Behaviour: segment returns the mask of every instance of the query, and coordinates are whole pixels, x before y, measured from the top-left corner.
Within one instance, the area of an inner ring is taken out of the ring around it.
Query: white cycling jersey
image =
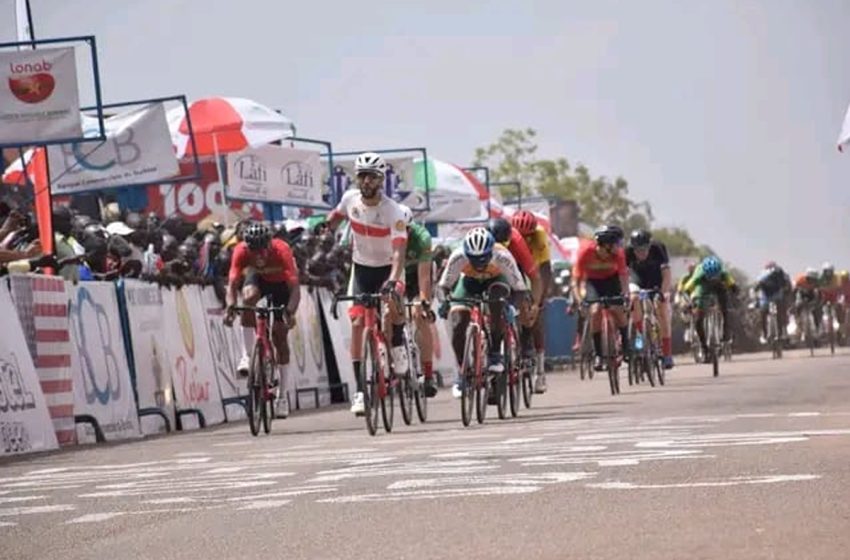
[[[515,260],[509,251],[500,245],[496,245],[493,250],[493,255],[491,260],[483,270],[478,270],[472,267],[464,253],[462,248],[455,249],[450,256],[439,283],[440,287],[446,289],[452,288],[461,275],[479,280],[491,280],[504,276],[512,289],[516,291],[523,291],[527,289],[522,275]]]
[[[406,243],[407,237],[405,216],[400,205],[389,197],[382,195],[380,203],[372,207],[363,202],[361,193],[356,188],[345,192],[333,214],[340,215],[348,219],[351,225],[353,240],[353,252],[352,259],[355,264],[371,267],[391,266],[393,249]]]

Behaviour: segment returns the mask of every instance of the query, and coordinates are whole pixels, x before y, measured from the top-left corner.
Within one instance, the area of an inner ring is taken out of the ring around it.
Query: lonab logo
[[[33,63],[10,63],[9,68],[12,75],[8,79],[9,88],[15,97],[24,103],[35,104],[45,100],[53,93],[56,84],[53,76],[50,72],[53,64],[45,60]]]

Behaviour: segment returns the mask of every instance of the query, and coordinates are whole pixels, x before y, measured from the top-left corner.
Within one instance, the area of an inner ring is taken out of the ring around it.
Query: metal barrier
[[[176,410],[176,429],[181,431],[183,430],[182,423],[182,416],[188,414],[193,414],[197,416],[200,429],[201,428],[206,428],[206,423],[205,418],[201,410],[192,408],[186,408],[188,409]]]
[[[166,429],[166,433],[171,433],[171,428],[170,421],[168,417],[165,412],[158,408],[143,408],[138,410],[138,415],[140,419],[145,416],[151,416],[153,415],[161,417],[164,423]]]
[[[104,434],[96,418],[90,415],[86,414],[79,415],[75,415],[74,419],[77,424],[83,423],[88,424],[93,428],[95,434],[95,438],[97,443],[102,443],[106,441]]]

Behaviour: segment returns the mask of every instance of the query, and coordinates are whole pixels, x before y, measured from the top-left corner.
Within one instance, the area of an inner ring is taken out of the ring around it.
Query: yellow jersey
[[[538,225],[534,233],[524,238],[532,254],[533,259],[538,266],[551,261],[550,248],[548,236],[546,232],[542,227]]]

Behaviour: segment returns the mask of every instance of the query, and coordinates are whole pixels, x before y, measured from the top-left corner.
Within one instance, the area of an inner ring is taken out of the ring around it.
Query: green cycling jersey
[[[408,228],[408,235],[405,262],[406,268],[416,267],[419,263],[426,262],[430,262],[432,258],[432,239],[430,234],[424,226],[417,223],[412,223]]]

